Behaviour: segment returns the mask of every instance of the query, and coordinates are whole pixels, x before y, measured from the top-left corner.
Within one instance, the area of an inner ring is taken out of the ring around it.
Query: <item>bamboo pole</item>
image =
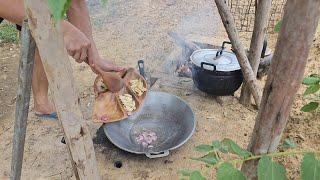
[[[254,74],[256,75],[257,73],[260,61],[261,54],[263,47],[263,43],[266,36],[266,35],[271,8],[271,0],[266,0],[262,1],[256,2],[256,8],[254,26],[251,42],[250,47],[248,58],[250,62]],[[248,107],[251,103],[251,93],[250,89],[248,85],[245,80],[242,86],[241,90],[240,103]]]
[[[36,46],[34,41],[30,33],[27,20],[23,21],[21,36],[21,45],[20,56],[18,81],[17,96],[16,100],[15,121],[14,128],[13,145],[11,165],[11,180],[20,180],[21,176],[21,172],[23,159],[24,146],[25,142],[26,131],[28,114],[29,108],[29,104],[31,91],[32,73],[34,61],[34,55]]]
[[[239,62],[245,80],[248,84],[253,95],[255,102],[258,107],[260,107],[261,97],[261,90],[257,82],[256,76],[253,71],[246,55],[245,49],[240,40],[235,24],[234,19],[227,5],[225,0],[215,0],[218,10],[225,28],[227,32],[229,38],[232,44],[232,46]]]
[[[75,89],[74,81],[72,73],[72,68],[64,44],[62,34],[59,27],[59,23],[55,24],[48,7],[47,1],[41,0],[25,0],[26,11],[29,21],[29,26],[40,53],[41,58],[50,86],[60,123],[64,132],[64,136],[67,144],[74,172],[77,179],[82,179],[95,180],[100,179],[93,144],[88,126],[83,117],[79,103],[79,98]]]
[[[261,107],[256,119],[255,125],[248,148],[254,155],[264,154],[274,152],[279,144],[283,132],[286,126],[288,120],[294,97],[300,86],[302,81],[309,51],[319,20],[320,14],[320,0],[307,0],[303,1],[299,0],[291,0],[286,3],[282,25],[279,35],[274,55],[264,90]],[[250,161],[243,164],[242,170],[246,175],[248,179],[256,179],[256,171],[258,160]]]

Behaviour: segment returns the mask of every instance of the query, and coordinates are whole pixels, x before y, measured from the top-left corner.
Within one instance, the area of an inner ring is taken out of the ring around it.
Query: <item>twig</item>
[[[36,156],[36,157],[33,161],[31,165],[32,167],[36,161],[41,153],[40,151]]]
[[[235,159],[227,161],[223,161],[219,162],[216,164],[211,166],[211,168],[217,168],[223,163],[227,163],[225,162],[231,163],[235,163],[242,162],[242,163],[247,161],[259,159],[263,157],[263,156],[272,157],[270,158],[285,156],[295,155],[302,154],[311,153],[320,154],[320,151],[315,151],[303,150],[301,151],[292,151],[280,152],[267,154],[259,155],[252,156],[246,159]]]
[[[55,173],[50,175],[44,176],[45,178],[54,176],[59,175],[60,175],[65,171],[60,171],[62,172]]]
[[[217,7],[223,23],[226,30],[231,43],[241,67],[243,74],[244,77],[249,86],[254,98],[255,102],[256,103],[258,107],[260,107],[261,99],[261,90],[257,82],[256,76],[253,71],[249,62],[248,58],[247,58],[245,49],[240,40],[235,24],[233,17],[225,1],[226,0],[215,0]]]

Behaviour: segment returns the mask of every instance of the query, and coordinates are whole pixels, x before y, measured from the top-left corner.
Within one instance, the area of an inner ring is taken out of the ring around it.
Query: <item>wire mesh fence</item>
[[[237,29],[241,32],[253,32],[255,14],[256,0],[228,0],[228,4],[233,15],[235,20]],[[272,0],[272,6],[269,20],[268,25],[268,32],[272,34],[274,27],[277,23],[282,18],[283,10],[286,0]]]

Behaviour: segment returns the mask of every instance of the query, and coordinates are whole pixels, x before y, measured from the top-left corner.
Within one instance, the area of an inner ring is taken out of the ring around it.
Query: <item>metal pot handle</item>
[[[268,45],[267,40],[266,38],[263,43],[263,48],[261,54],[261,58],[264,58],[265,56],[266,51],[267,47],[267,43]]]
[[[169,150],[167,150],[162,152],[156,153],[146,153],[145,155],[149,158],[157,158],[164,157],[169,155]]]
[[[143,60],[139,60],[138,62],[138,66],[140,75],[144,77],[145,78],[146,78],[145,75],[144,62]]]
[[[216,57],[220,56],[221,54],[222,56],[223,51],[225,48],[225,44],[231,44],[231,42],[227,41],[223,41],[221,48],[216,54]]]
[[[204,65],[208,65],[213,67],[213,71],[216,71],[216,66],[213,64],[205,62],[201,62],[201,68],[204,69],[203,65],[204,67]]]

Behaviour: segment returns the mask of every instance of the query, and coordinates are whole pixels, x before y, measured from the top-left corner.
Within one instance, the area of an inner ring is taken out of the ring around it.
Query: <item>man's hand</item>
[[[63,22],[62,26],[64,39],[65,45],[69,55],[73,57],[76,61],[76,62],[81,63],[87,59],[88,55],[88,51],[91,47],[91,43],[84,33],[83,33],[77,28],[71,24],[67,22]]]
[[[97,66],[104,71],[108,72],[113,71],[121,71],[124,69],[115,65],[112,61],[101,58],[98,52],[93,39],[92,34],[92,29],[90,21],[89,12],[87,7],[86,0],[71,0],[71,4],[69,10],[68,8],[67,15],[69,20],[72,24],[83,32],[90,41],[91,42],[91,46],[87,52],[88,58],[84,61],[88,64],[89,64],[93,71],[98,74],[97,70],[96,70],[92,67]]]
[[[101,58],[94,44],[89,48],[88,53],[88,61],[85,61],[89,64],[93,71],[94,72],[97,74],[99,74],[95,68],[92,67],[97,66],[102,70],[106,72],[116,72],[123,71],[125,68],[120,67],[114,64],[113,61],[106,59]],[[92,66],[93,65],[95,66]]]

